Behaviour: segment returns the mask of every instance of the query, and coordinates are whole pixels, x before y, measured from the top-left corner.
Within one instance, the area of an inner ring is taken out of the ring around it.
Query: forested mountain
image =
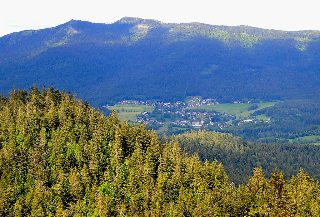
[[[0,38],[0,92],[7,94],[12,87],[14,82],[18,88],[27,88],[34,83],[40,86],[44,85],[74,91],[82,98],[89,101],[93,106],[100,106],[106,103],[122,99],[141,99],[170,101],[183,99],[187,96],[193,96],[198,95],[229,102],[246,98],[268,100],[274,99],[317,98],[320,92],[320,76],[319,72],[320,56],[320,31],[308,31],[290,32],[260,29],[246,26],[229,27],[225,26],[215,26],[197,23],[177,24],[167,24],[152,20],[146,20],[135,18],[124,18],[112,24],[99,24],[73,20],[53,28],[33,31],[26,31],[10,34]]]
[[[166,143],[160,142],[154,132],[146,130],[143,125],[135,126],[118,120],[115,113],[108,118],[71,94],[59,91],[52,88],[40,90],[34,85],[30,91],[20,90],[11,91],[8,97],[0,96],[0,216],[7,216],[295,216],[320,216],[320,184],[315,181],[301,168],[294,177],[286,180],[283,173],[275,169],[270,178],[266,178],[261,168],[256,168],[248,181],[240,186],[231,183],[222,165],[217,161],[202,163],[197,155],[190,156],[182,151],[178,142],[174,141]],[[224,135],[215,134],[210,140],[218,146],[225,146]],[[230,137],[226,140],[232,143],[239,139]]]

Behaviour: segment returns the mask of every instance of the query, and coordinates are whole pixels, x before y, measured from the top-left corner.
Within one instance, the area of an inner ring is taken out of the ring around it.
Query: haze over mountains
[[[25,31],[0,37],[0,92],[7,93],[12,87],[14,82],[18,89],[28,88],[34,83],[38,86],[44,85],[76,92],[81,99],[87,100],[94,106],[99,106],[122,99],[152,99],[166,101],[180,100],[188,96],[200,95],[204,97],[216,98],[220,101],[230,102],[235,100],[248,99],[274,100],[308,98],[316,98],[320,91],[320,76],[319,71],[320,61],[320,31],[305,31],[291,32],[261,29],[245,26],[230,27],[224,26],[215,26],[197,23],[179,24],[167,24],[152,20],[147,20],[136,18],[124,18],[112,24],[100,24],[73,20],[53,28],[33,31]]]

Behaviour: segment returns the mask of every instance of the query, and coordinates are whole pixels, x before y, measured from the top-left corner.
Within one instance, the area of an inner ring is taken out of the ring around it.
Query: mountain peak
[[[117,22],[122,23],[138,23],[144,20],[145,19],[134,17],[124,17],[122,18]]]
[[[157,20],[151,19],[145,19],[134,17],[124,17],[122,18],[118,21],[116,22],[119,23],[136,24],[136,25],[139,24],[145,24],[154,26],[158,26],[158,25],[163,23]]]
[[[60,25],[58,26],[72,26],[84,24],[93,24],[92,22],[79,20],[71,19],[71,20],[67,22]]]

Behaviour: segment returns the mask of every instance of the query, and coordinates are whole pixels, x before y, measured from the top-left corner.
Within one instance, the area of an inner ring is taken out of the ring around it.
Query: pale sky
[[[181,0],[95,0],[3,0],[0,3],[0,36],[23,30],[38,29],[53,27],[73,19],[101,23],[112,23],[126,16],[131,17],[137,17],[147,19],[153,19],[168,23],[200,22],[215,25],[225,25],[230,26],[245,25],[269,29],[286,30],[320,30],[320,22],[319,3],[315,0],[197,0],[195,1]]]

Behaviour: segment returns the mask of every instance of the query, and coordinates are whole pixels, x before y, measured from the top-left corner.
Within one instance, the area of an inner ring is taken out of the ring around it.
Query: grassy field
[[[320,136],[312,135],[311,136],[307,136],[301,137],[294,139],[289,139],[289,142],[292,143],[311,143],[316,145],[320,145]]]
[[[147,112],[152,112],[154,109],[154,107],[145,105],[117,105],[113,106],[109,106],[108,108],[109,110],[113,110],[117,112],[119,117],[120,121],[127,120],[133,121],[136,119],[136,115],[138,115],[142,112],[146,111]]]
[[[163,127],[161,127],[156,131],[158,134],[162,134],[167,132],[168,130],[169,123],[165,123]]]
[[[198,109],[203,109],[207,111],[216,111],[222,113],[230,114],[235,115],[237,119],[243,119],[248,117],[253,113],[264,108],[270,107],[274,106],[277,102],[267,102],[265,103],[257,103],[258,107],[258,108],[254,110],[248,111],[248,109],[252,104],[243,103],[235,104],[224,104],[210,105],[206,105],[198,107],[193,107],[187,109],[193,110]],[[258,119],[259,117],[263,120],[267,120],[268,119],[266,116],[262,115],[257,117]]]
[[[260,120],[266,121],[270,119],[270,117],[268,117],[264,114],[260,115],[257,115],[256,118]]]

